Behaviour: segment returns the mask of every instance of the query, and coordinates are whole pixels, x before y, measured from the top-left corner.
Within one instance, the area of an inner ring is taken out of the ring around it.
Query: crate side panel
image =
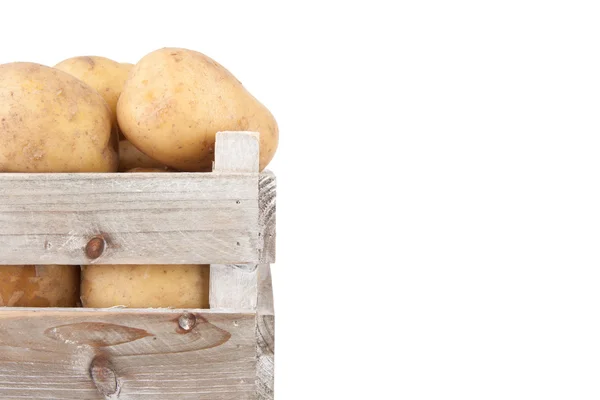
[[[210,400],[233,399],[253,399],[255,395],[256,355],[255,316],[251,314],[200,312],[193,313],[196,320],[194,327],[185,332],[178,323],[181,312],[176,310],[146,311],[139,310],[37,311],[12,309],[0,311],[0,399],[97,399],[116,398],[127,400],[148,400],[169,398]],[[90,365],[104,365],[107,372],[91,376]],[[97,386],[106,391],[101,394]]]
[[[258,259],[258,174],[143,173],[139,174],[0,174],[0,264],[124,264],[147,263],[229,263],[252,262]],[[106,242],[104,252],[95,260],[85,254],[85,246],[94,236],[101,236]]]

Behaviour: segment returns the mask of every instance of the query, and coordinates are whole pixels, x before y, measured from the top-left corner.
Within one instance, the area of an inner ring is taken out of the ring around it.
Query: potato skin
[[[94,56],[81,56],[67,59],[56,64],[54,68],[61,70],[70,74],[87,84],[94,89],[105,99],[116,121],[116,110],[117,102],[129,73],[134,64],[124,63],[120,63],[104,57]]]
[[[79,266],[55,265],[13,265],[0,267],[0,306],[21,307],[75,307],[79,300],[79,292],[80,270]]]
[[[110,111],[105,101],[97,92],[81,81],[62,71],[34,63],[12,63],[0,65],[0,172],[113,172],[118,170],[118,143],[116,126],[112,125]]]
[[[211,169],[214,156],[214,147],[216,132],[230,130],[260,131],[260,170],[264,168],[274,156],[278,142],[278,127],[274,118],[267,108],[254,98],[228,70],[204,54],[186,49],[165,48],[150,53],[140,60],[130,72],[117,105],[117,115],[120,127],[127,139],[148,156],[174,168],[184,171],[206,171]]]
[[[168,172],[168,171],[164,169],[155,168],[151,168],[137,167],[139,168],[134,168],[124,172],[128,172],[131,173],[144,172]]]
[[[94,265],[92,266],[82,266],[81,299],[83,307],[104,307],[121,306],[138,308],[151,307],[194,308],[208,308],[210,265]]]
[[[119,143],[119,172],[125,172],[135,168],[150,168],[167,170],[169,168],[157,161],[149,157],[140,151],[127,140],[121,140]]]

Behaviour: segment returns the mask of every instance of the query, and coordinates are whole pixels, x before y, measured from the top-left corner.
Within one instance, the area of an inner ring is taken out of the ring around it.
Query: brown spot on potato
[[[27,142],[23,148],[23,154],[29,159],[33,161],[39,161],[45,156],[43,140],[38,144]]]
[[[95,62],[92,58],[88,56],[83,56],[85,57],[81,57],[82,60],[89,64],[88,70],[93,70],[95,66]]]
[[[172,56],[173,56],[175,62],[178,63],[182,61],[183,59],[183,58],[180,52],[176,51],[178,52],[173,52],[169,54]]]
[[[76,101],[73,101],[69,104],[68,109],[68,120],[71,121],[74,119],[78,111],[78,106]]]
[[[243,131],[248,129],[249,125],[248,119],[244,116],[238,121],[238,124],[240,128],[240,130],[244,130]]]

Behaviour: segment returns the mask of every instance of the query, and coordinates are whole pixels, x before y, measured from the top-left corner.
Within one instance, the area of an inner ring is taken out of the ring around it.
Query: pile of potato
[[[119,63],[103,57],[77,57],[65,60],[52,67],[23,62],[0,65],[0,172],[86,172],[211,171],[216,132],[234,130],[256,131],[260,133],[260,170],[264,169],[273,157],[278,145],[278,125],[269,110],[253,97],[229,71],[215,61],[201,53],[179,48],[164,48],[146,55],[136,64]],[[208,307],[209,265],[102,265],[92,266],[16,265],[0,267],[0,306],[57,307],[74,307],[80,303],[85,307],[107,307],[120,305],[130,307]]]

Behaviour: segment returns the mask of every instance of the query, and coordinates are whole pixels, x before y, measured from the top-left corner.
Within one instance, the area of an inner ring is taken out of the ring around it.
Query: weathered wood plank
[[[259,169],[259,133],[255,132],[237,131],[226,131],[222,132],[218,132],[216,136],[214,171],[232,173],[238,172],[243,173],[258,173]]]
[[[108,208],[107,201],[118,202],[159,201],[243,199],[255,199],[257,195],[256,178],[247,174],[239,174],[191,173],[180,172],[176,173],[138,173],[134,174],[114,173],[0,173],[0,205],[9,205],[67,203],[72,207],[78,205],[83,207],[87,204],[102,204]]]
[[[276,236],[275,229],[276,207],[275,203],[276,191],[276,180],[274,175],[268,171],[260,175],[259,186],[259,222],[263,247],[261,253],[261,263],[257,269],[257,307],[256,326],[257,348],[257,365],[256,388],[258,400],[274,400],[274,372],[275,326],[274,308],[270,264],[275,261],[275,246]]]
[[[61,264],[65,265],[102,264],[206,264],[213,262],[237,263],[258,258],[256,232],[248,231],[221,231],[217,229],[213,231],[135,232],[137,231],[114,233],[106,235],[108,243],[105,250],[98,259],[89,259],[84,252],[89,239],[105,233],[101,230],[69,235],[56,235],[52,234],[40,235],[0,236],[0,263],[4,265],[23,264]]]
[[[274,394],[274,313],[269,262],[275,262],[276,179],[273,174],[267,171],[261,174],[258,182],[259,226],[260,265],[256,265],[249,275],[247,269],[229,265],[211,265],[211,308],[252,306],[257,308],[256,323],[256,353],[257,361],[256,380],[256,398],[260,400],[273,400]],[[258,135],[239,132],[219,132],[214,171],[226,172],[258,172]],[[253,303],[248,303],[248,296],[252,296]],[[248,150],[256,148],[256,152]]]
[[[257,342],[256,346],[257,356],[256,386],[257,396],[258,400],[274,400],[274,361],[275,339],[275,325],[273,299],[271,276],[269,264],[261,264],[258,268],[258,299],[256,321],[256,334]]]
[[[171,398],[209,400],[256,399],[256,355],[255,314],[224,313],[204,310],[191,310],[186,315],[180,310],[101,309],[67,310],[63,309],[0,309],[0,399],[28,398],[33,399],[93,399],[154,400]],[[180,322],[184,315],[186,323]]]
[[[192,263],[238,263],[258,261],[258,233],[257,174],[172,173],[105,174],[0,174],[0,264],[95,264]],[[84,252],[86,244],[96,235],[102,235],[106,241],[105,252],[96,259],[89,259]]]
[[[252,311],[256,308],[257,293],[256,264],[225,265],[214,263],[211,265],[210,288],[210,297],[209,301],[211,309],[244,309]],[[259,134],[254,132],[218,132],[215,151],[215,160],[214,169],[215,173],[248,173],[256,177],[255,183],[257,190],[256,206],[258,207],[258,180],[259,158]],[[256,236],[259,253],[262,246],[262,239],[258,230]],[[259,217],[258,212],[254,221],[257,230],[262,229],[259,225]]]
[[[240,309],[252,311],[256,310],[257,298],[257,264],[237,264],[231,265],[212,264],[210,270],[210,287],[209,302],[211,309]]]
[[[261,239],[258,244],[262,246],[260,253],[260,263],[274,263],[276,260],[276,176],[270,171],[264,171],[259,178],[259,219],[260,235]]]
[[[257,268],[257,283],[258,287],[257,308],[257,313],[264,315],[274,315],[274,304],[270,264],[259,264]]]

